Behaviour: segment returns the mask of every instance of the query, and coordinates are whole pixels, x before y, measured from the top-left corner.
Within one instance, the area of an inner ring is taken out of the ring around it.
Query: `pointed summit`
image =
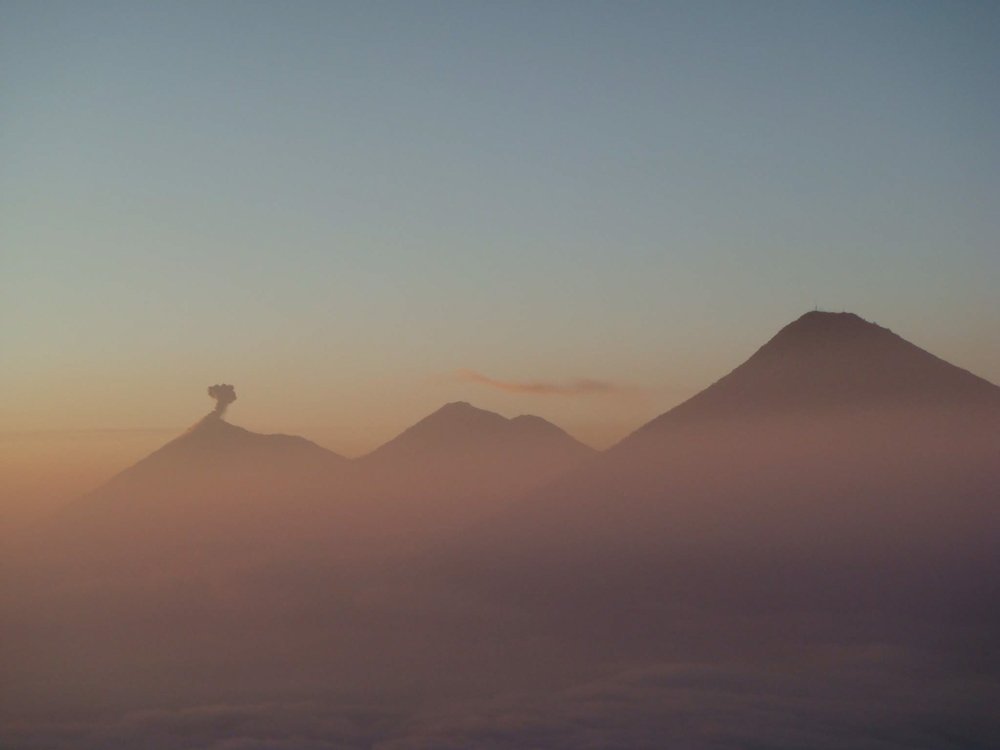
[[[826,363],[843,369],[855,366],[870,367],[878,363],[885,365],[939,367],[944,366],[954,371],[959,370],[907,341],[888,329],[868,321],[853,313],[810,311],[784,327],[753,355],[746,364],[753,363],[758,366],[770,361],[812,360],[815,364],[821,358],[826,358]]]
[[[540,417],[529,415],[508,419],[499,414],[476,407],[463,401],[446,404],[377,449],[363,460],[381,461],[391,457],[398,458],[410,457],[421,460],[448,456],[452,459],[483,452],[521,450],[541,439],[560,449],[560,453],[583,455],[591,451],[561,429]]]
[[[529,488],[541,485],[592,456],[594,450],[577,441],[563,430],[540,417],[524,415],[512,419],[462,402],[452,402],[441,407],[359,461],[367,482],[379,500],[393,499],[407,507],[419,508],[425,517],[422,522],[455,523],[459,520],[468,520],[494,503],[508,500]]]
[[[725,419],[761,414],[814,413],[878,407],[945,407],[953,405],[1000,404],[1000,388],[917,347],[886,328],[867,321],[855,314],[811,311],[784,327],[744,363],[703,391],[645,426],[643,432],[664,425],[706,418]]]
[[[501,415],[475,407],[465,401],[448,403],[410,427],[395,439],[378,449],[396,450],[389,447],[403,444],[422,445],[437,444],[454,440],[482,439],[495,434],[503,430],[508,421]]]
[[[108,507],[132,514],[138,506],[151,513],[159,513],[162,508],[187,502],[211,504],[221,497],[229,495],[237,504],[241,496],[263,496],[269,494],[276,499],[317,486],[341,473],[346,465],[346,459],[302,437],[282,434],[259,434],[229,423],[222,418],[222,409],[216,408],[180,435],[117,475],[82,499],[77,506],[85,512],[96,507]]]
[[[810,310],[781,329],[771,340],[772,342],[782,340],[805,340],[825,337],[847,337],[880,331],[892,333],[888,329],[867,321],[858,314],[846,312],[828,312],[821,310]]]
[[[213,467],[217,473],[232,470],[243,472],[256,468],[259,462],[287,461],[318,464],[330,464],[345,461],[342,457],[302,437],[282,434],[259,434],[232,424],[225,420],[226,407],[237,399],[234,386],[226,384],[218,384],[208,387],[208,393],[216,402],[216,407],[183,433],[116,477],[112,482],[118,481],[120,477],[140,474],[161,466],[180,475],[198,466]]]
[[[658,590],[658,601],[679,600],[693,592],[713,591],[726,606],[742,596],[771,605],[783,598],[795,607],[812,597],[836,596],[871,584],[876,569],[887,585],[871,601],[899,594],[892,577],[900,564],[927,566],[912,578],[919,589],[979,555],[994,569],[1000,521],[996,502],[1000,485],[997,438],[1000,433],[1000,388],[932,355],[886,329],[852,314],[810,312],[783,328],[744,363],[693,398],[659,416],[598,457],[525,497],[475,539],[457,541],[458,559],[470,566],[484,558],[511,581],[537,580],[539,570],[557,570],[536,598],[558,601],[579,581],[602,580],[611,592],[631,592],[629,601],[645,601]],[[583,587],[576,600],[562,609],[593,598]],[[813,570],[799,587],[793,581],[806,568]]]

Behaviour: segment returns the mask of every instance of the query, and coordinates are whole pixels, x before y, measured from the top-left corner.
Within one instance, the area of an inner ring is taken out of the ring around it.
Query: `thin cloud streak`
[[[600,380],[580,378],[561,383],[541,381],[508,381],[495,379],[473,370],[464,369],[457,371],[456,376],[460,381],[476,383],[507,392],[537,395],[574,396],[597,395],[613,395],[634,392],[633,387]]]

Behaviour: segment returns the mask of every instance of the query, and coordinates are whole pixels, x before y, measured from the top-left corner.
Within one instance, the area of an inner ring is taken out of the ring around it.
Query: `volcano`
[[[974,608],[993,600],[1000,563],[1000,391],[998,387],[915,346],[890,331],[850,313],[810,312],[783,328],[742,365],[695,396],[646,424],[596,459],[510,507],[502,517],[457,541],[456,569],[466,578],[477,564],[482,578],[503,589],[525,580],[540,588],[532,596],[602,620],[602,614],[586,611],[586,601],[628,600],[622,607],[648,606],[650,601],[747,602],[749,606],[861,606],[921,601],[930,590]],[[609,591],[596,596],[592,582],[603,581]],[[587,591],[571,602],[572,591]]]
[[[540,417],[525,415],[511,419],[462,403],[447,404],[367,456],[351,461],[299,436],[255,433],[227,422],[218,407],[185,432],[66,509],[47,527],[52,549],[78,560],[99,560],[113,568],[126,559],[130,568],[174,564],[219,566],[281,563],[301,559],[347,560],[400,554],[452,531],[574,467],[596,452]]]
[[[452,402],[440,408],[357,462],[362,484],[370,495],[370,503],[388,509],[402,529],[411,534],[437,527],[442,531],[457,529],[477,518],[488,515],[525,492],[540,487],[585,462],[597,453],[555,425],[537,416],[523,415],[507,418],[464,402]]]
[[[811,311],[783,328],[744,363],[705,390],[644,426],[625,443],[635,441],[640,434],[655,433],[686,422],[693,423],[702,420],[802,414],[822,415],[861,409],[918,408],[940,409],[949,407],[995,409],[1000,403],[1000,388],[917,347],[891,331],[852,314]]]
[[[176,438],[112,479],[92,496],[92,502],[110,502],[98,498],[133,494],[138,498],[167,484],[174,493],[183,488],[191,489],[200,481],[223,484],[244,483],[253,486],[269,478],[299,484],[318,482],[343,470],[347,462],[345,458],[301,437],[282,434],[259,434],[231,424],[212,412]]]
[[[333,500],[347,494],[350,461],[302,437],[280,434],[259,434],[226,422],[217,408],[174,439],[66,508],[43,527],[54,553],[81,563],[94,562],[115,566],[126,561],[130,570],[180,561],[197,566],[202,559],[237,563],[272,551],[305,530],[320,527]]]
[[[418,472],[441,477],[468,469],[489,474],[491,479],[510,483],[536,484],[562,472],[596,452],[572,437],[560,428],[537,416],[523,415],[510,419],[464,402],[454,402],[445,405],[362,459],[364,464],[381,473]],[[509,492],[511,488],[506,486],[500,491]]]

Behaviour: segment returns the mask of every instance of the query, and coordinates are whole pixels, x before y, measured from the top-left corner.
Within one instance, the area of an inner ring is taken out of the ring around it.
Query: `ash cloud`
[[[216,384],[208,387],[207,391],[209,396],[217,402],[213,414],[221,419],[229,405],[237,399],[234,386],[230,384]]]
[[[633,390],[626,386],[608,381],[580,378],[560,383],[541,381],[511,381],[499,380],[473,370],[462,369],[457,372],[456,376],[459,380],[483,385],[506,392],[539,395],[572,396],[595,395],[611,395],[624,393]]]

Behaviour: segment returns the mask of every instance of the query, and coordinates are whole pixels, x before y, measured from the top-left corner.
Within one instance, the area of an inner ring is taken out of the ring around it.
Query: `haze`
[[[0,660],[0,743],[6,748],[234,748],[998,747],[997,589],[1000,503],[1000,217],[1000,14],[991,3],[742,3],[300,2],[132,3],[0,1]]]

